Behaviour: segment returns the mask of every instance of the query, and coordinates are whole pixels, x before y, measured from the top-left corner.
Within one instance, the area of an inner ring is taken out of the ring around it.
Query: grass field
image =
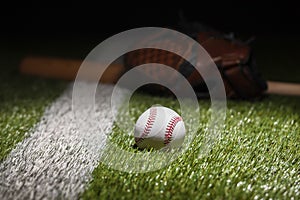
[[[254,103],[229,101],[226,127],[220,139],[207,157],[198,158],[200,145],[203,140],[203,135],[208,118],[209,104],[205,101],[199,101],[202,108],[200,129],[197,137],[187,152],[180,157],[171,165],[158,171],[146,173],[129,173],[113,170],[100,163],[93,174],[94,178],[89,187],[83,195],[83,199],[108,199],[112,198],[123,199],[167,199],[171,198],[178,199],[265,199],[269,198],[277,199],[297,197],[300,193],[300,180],[299,171],[300,153],[299,146],[300,136],[299,131],[300,109],[299,98],[289,98],[273,96],[263,101]],[[138,95],[132,99],[132,104],[141,109],[135,115],[127,117],[138,117],[140,112],[154,103],[178,109],[177,104],[167,99],[142,96]],[[113,141],[128,150],[132,150],[133,138],[125,135],[116,127],[111,137]]]
[[[22,76],[17,72],[17,61],[10,62],[5,59],[1,59],[0,88],[0,161],[14,148],[16,143],[20,142],[24,138],[26,133],[40,120],[46,107],[62,92],[66,84],[66,83],[59,81],[54,81]]]
[[[137,174],[118,171],[112,169],[100,163],[93,173],[93,179],[86,187],[85,192],[80,196],[84,199],[167,199],[171,198],[176,199],[298,199],[300,194],[300,97],[269,96],[260,101],[255,102],[235,101],[228,101],[226,125],[219,139],[207,157],[199,158],[199,147],[203,141],[203,136],[206,124],[209,118],[209,102],[204,100],[199,101],[201,108],[201,122],[198,134],[188,151],[168,166],[158,171]],[[45,109],[65,88],[65,82],[28,77],[19,75],[17,69],[18,62],[3,53],[1,60],[0,89],[0,161],[15,147],[15,145],[26,137],[26,133],[39,121]],[[291,38],[287,42],[277,43],[270,41],[259,41],[257,53],[258,61],[266,78],[296,82],[300,82],[299,63],[293,44],[295,40]],[[159,104],[179,110],[177,102],[169,99],[137,94],[131,101],[131,106],[135,107],[136,111],[131,113],[129,117],[136,119],[146,108],[154,104]],[[126,135],[115,126],[111,134],[110,139],[126,149],[132,151],[133,138]],[[292,49],[293,54],[281,54],[283,49]],[[273,53],[265,54],[271,48]],[[125,117],[130,114],[119,113]],[[286,63],[285,68],[281,67]],[[276,49],[279,45],[281,49]]]

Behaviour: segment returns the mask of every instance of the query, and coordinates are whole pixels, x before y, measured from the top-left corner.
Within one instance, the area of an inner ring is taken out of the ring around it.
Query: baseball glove
[[[253,51],[249,44],[233,37],[232,35],[227,35],[198,24],[195,27],[195,24],[189,25],[184,24],[183,26],[175,29],[188,35],[194,39],[206,50],[213,60],[218,68],[223,80],[227,97],[231,99],[256,99],[262,97],[267,87],[267,83],[261,76],[256,69],[256,63]],[[159,49],[153,49],[148,48],[144,49],[140,49],[127,53],[124,58],[125,66],[129,69],[136,66],[148,63],[160,63],[172,67],[178,71],[189,81],[198,97],[198,98],[209,97],[208,90],[204,81],[200,74],[195,69],[191,64],[181,57],[171,52]],[[143,90],[156,94],[162,95],[163,94],[172,95],[172,92],[162,86],[153,84],[144,86]],[[153,76],[157,79],[172,79],[172,77],[159,73],[153,64],[153,67],[141,73]],[[162,45],[171,46],[174,48],[184,48],[188,51],[192,50],[191,48],[183,44],[179,47],[167,41]]]

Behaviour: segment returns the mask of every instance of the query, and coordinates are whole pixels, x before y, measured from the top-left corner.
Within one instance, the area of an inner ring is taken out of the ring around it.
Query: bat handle
[[[300,96],[300,84],[292,83],[279,82],[271,81],[267,81],[268,87],[267,93],[270,94],[288,95],[295,96]]]

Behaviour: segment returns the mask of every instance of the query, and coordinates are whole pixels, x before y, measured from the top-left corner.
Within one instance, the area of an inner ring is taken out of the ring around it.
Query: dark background
[[[222,31],[239,33],[252,35],[267,34],[299,34],[299,25],[300,13],[296,4],[286,1],[281,1],[278,3],[261,3],[253,1],[246,3],[241,3],[226,1],[222,3],[215,1],[204,2],[198,1],[199,5],[187,3],[187,6],[180,6],[174,2],[174,6],[164,6],[153,3],[154,5],[148,7],[149,2],[144,2],[145,6],[135,7],[117,3],[109,5],[102,5],[83,3],[65,5],[55,4],[50,4],[20,7],[16,6],[2,7],[0,12],[1,20],[1,35],[8,35],[12,37],[46,37],[50,38],[54,37],[73,36],[94,36],[99,35],[103,37],[111,36],[112,34],[132,28],[147,26],[172,26],[177,24],[179,20],[179,12],[182,11],[186,18],[190,21],[197,21],[213,27]]]
[[[130,5],[111,1],[109,5],[102,1],[97,4],[84,3],[82,0],[80,3],[58,4],[33,4],[27,3],[23,7],[19,4],[7,6],[3,5],[0,9],[0,21],[1,27],[0,36],[1,52],[19,59],[27,55],[41,55],[67,57],[83,59],[95,46],[105,39],[119,32],[134,28],[150,26],[163,27],[176,26],[179,21],[179,15],[181,11],[188,21],[202,23],[225,33],[234,32],[238,37],[247,38],[255,36],[254,49],[257,53],[258,63],[262,71],[268,78],[280,80],[285,76],[285,80],[298,80],[300,71],[298,65],[300,38],[300,29],[299,24],[300,14],[297,4],[290,1],[281,1],[277,3],[252,1],[242,3],[229,1],[198,1],[193,3],[185,1],[180,3],[173,2],[166,5],[156,2],[141,1]]]

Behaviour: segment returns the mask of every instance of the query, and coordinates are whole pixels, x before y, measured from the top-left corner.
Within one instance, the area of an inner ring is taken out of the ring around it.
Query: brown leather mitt
[[[188,32],[187,34],[199,42],[212,58],[218,68],[223,80],[227,97],[231,99],[253,99],[260,98],[263,94],[267,87],[266,81],[261,76],[256,69],[256,64],[252,49],[248,44],[227,35],[221,34],[218,32],[205,29],[197,32]],[[209,97],[209,94],[206,85],[201,76],[190,63],[179,56],[171,52],[158,49],[139,49],[126,54],[124,59],[127,69],[143,64],[150,63],[160,63],[172,67],[180,72],[191,84],[199,98],[205,97]],[[170,92],[164,87],[156,85],[149,85],[144,87],[145,90],[155,94],[170,94]],[[163,78],[155,68],[155,64],[152,69],[142,72],[156,77],[159,78]],[[167,41],[165,45],[173,45],[175,49],[177,44],[168,44]],[[189,51],[192,49],[188,47],[184,47]]]

